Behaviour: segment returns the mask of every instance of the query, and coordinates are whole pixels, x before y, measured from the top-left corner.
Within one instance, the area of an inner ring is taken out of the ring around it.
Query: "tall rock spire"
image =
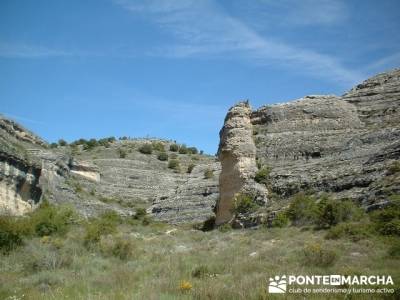
[[[255,182],[254,177],[257,171],[256,156],[256,148],[254,143],[252,131],[251,116],[252,108],[247,101],[236,104],[230,109],[225,119],[224,125],[220,132],[220,143],[218,153],[222,168],[219,180],[220,197],[217,204],[216,215],[216,226],[232,221],[234,217],[235,199],[238,195],[243,193],[266,199],[267,191],[265,187]]]

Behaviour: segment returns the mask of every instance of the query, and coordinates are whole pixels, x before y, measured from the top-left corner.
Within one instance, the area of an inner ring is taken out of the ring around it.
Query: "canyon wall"
[[[267,167],[270,171],[265,185],[269,191],[271,199],[275,202],[282,201],[299,192],[311,193],[317,195],[328,194],[337,199],[350,198],[367,207],[386,203],[391,195],[400,193],[400,183],[399,172],[393,172],[393,165],[400,163],[400,69],[380,74],[359,84],[341,97],[330,95],[312,95],[283,104],[267,105],[251,112],[248,103],[240,103],[228,112],[221,134],[221,141],[219,155],[222,166],[220,181],[220,199],[216,216],[217,225],[230,221],[233,217],[232,210],[236,194],[241,192],[246,181],[251,182],[254,174],[256,160],[259,165]]]

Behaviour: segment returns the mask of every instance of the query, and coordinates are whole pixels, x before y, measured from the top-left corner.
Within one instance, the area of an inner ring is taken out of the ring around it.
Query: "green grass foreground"
[[[0,236],[3,252],[0,257],[0,299],[225,299],[299,299],[300,295],[269,295],[267,291],[267,278],[277,275],[320,275],[324,274],[359,275],[391,275],[396,285],[400,279],[398,237],[372,234],[363,234],[357,237],[345,235],[327,239],[328,229],[316,230],[311,226],[238,230],[227,229],[204,232],[187,225],[175,226],[151,221],[143,212],[136,218],[123,219],[112,213],[107,213],[97,219],[89,220],[80,219],[72,210],[51,206],[47,204],[28,217],[20,218],[2,218]],[[342,295],[302,295],[308,299],[380,299],[372,295],[353,295],[346,298]],[[399,299],[399,289],[397,284],[396,294],[387,295],[386,299]]]

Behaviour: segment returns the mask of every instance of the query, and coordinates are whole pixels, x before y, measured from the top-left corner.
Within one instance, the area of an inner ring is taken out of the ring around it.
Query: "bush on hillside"
[[[184,144],[180,146],[179,149],[179,153],[182,154],[188,154],[188,147],[187,149],[186,144],[185,146]]]
[[[173,152],[177,152],[179,149],[179,145],[175,143],[173,144],[171,144],[169,148],[169,150]]]
[[[281,228],[286,227],[289,223],[289,218],[287,217],[286,212],[282,211],[283,212],[278,212],[272,222],[272,227],[277,227]]]
[[[369,225],[368,224],[358,223],[342,223],[332,227],[331,227],[325,236],[325,239],[333,239],[333,240],[342,238],[344,237],[349,239],[355,242],[366,238],[370,236],[371,234],[371,230]]]
[[[400,199],[397,198],[399,197],[395,195],[391,197],[391,203],[381,210],[377,210],[371,213],[370,214],[370,220],[373,222],[375,230],[379,233],[383,235],[391,235],[400,236]]]
[[[144,218],[147,214],[147,212],[145,208],[138,208],[137,207],[136,212],[134,216],[134,219],[140,219]]]
[[[315,222],[318,211],[317,210],[317,206],[315,198],[307,195],[303,193],[299,193],[293,197],[291,202],[287,211],[287,215],[294,225],[303,225],[312,224]]]
[[[338,224],[342,222],[353,221],[359,221],[363,214],[363,210],[355,205],[352,201],[348,200],[343,201],[339,200],[331,199],[327,197],[323,197],[317,205],[316,221],[316,225],[321,228],[325,228],[333,226]]]
[[[157,159],[161,161],[167,161],[168,159],[168,154],[166,152],[162,152],[158,154]]]
[[[265,166],[264,166],[260,168],[255,175],[255,176],[254,180],[259,183],[266,184],[271,170],[269,167]]]
[[[388,168],[388,172],[391,176],[391,174],[395,174],[400,172],[400,161],[395,161],[391,163]]]
[[[243,213],[241,214],[249,213],[254,211],[259,207],[255,201],[254,200],[254,196],[250,194],[240,194],[235,197],[234,207],[234,211],[237,213]]]
[[[179,160],[175,159],[170,159],[168,163],[168,168],[172,169],[178,172],[180,171],[180,165]]]
[[[151,144],[145,143],[147,144],[143,144],[140,148],[139,146],[139,152],[143,153],[144,154],[152,154],[153,148]]]
[[[92,219],[87,223],[85,230],[84,241],[84,245],[89,248],[100,241],[101,236],[104,235],[111,234],[116,232],[117,225],[122,221],[119,215],[112,211],[109,211],[104,213],[100,216],[98,218]]]
[[[54,234],[64,234],[67,230],[68,226],[76,221],[76,213],[72,208],[66,207],[55,206],[50,204],[46,201],[43,201],[39,208],[32,213],[31,214],[29,220],[30,223],[34,229],[35,234],[39,236],[46,236]]]
[[[324,267],[328,267],[333,265],[337,259],[337,255],[335,251],[327,248],[324,246],[318,243],[312,243],[307,245],[303,248],[302,253],[304,259],[304,263],[306,266],[313,265],[311,266]]]
[[[198,149],[195,147],[189,147],[188,149],[188,153],[191,154],[197,154],[198,153]]]
[[[58,141],[58,145],[62,146],[66,146],[69,144],[63,139],[59,139]]]
[[[152,145],[153,150],[161,152],[165,152],[165,148],[163,143],[162,142],[158,142],[154,141],[153,140]]]
[[[13,250],[17,247],[21,245],[23,240],[23,232],[20,231],[17,223],[13,217],[5,216],[0,216],[0,252],[7,253]]]
[[[126,150],[122,148],[118,148],[117,152],[118,151],[119,158],[126,158],[127,154],[127,151]]]
[[[87,142],[83,144],[83,149],[86,150],[90,150],[97,146],[98,144],[96,139],[93,138],[88,141],[85,141]]]
[[[65,234],[69,226],[77,221],[77,216],[75,212],[72,208],[61,206],[55,206],[50,204],[45,200],[43,200],[42,204],[33,212],[23,217],[0,216],[0,249],[5,252],[12,250],[21,244],[24,237],[37,236],[47,236],[55,234]]]

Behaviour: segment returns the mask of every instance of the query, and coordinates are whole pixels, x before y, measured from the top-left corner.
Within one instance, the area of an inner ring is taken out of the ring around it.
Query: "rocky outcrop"
[[[218,187],[218,180],[221,168],[219,162],[211,162],[208,164],[202,164],[195,167],[190,174],[185,175],[181,174],[175,183],[176,188],[170,189],[168,194],[159,190],[159,195],[147,211],[157,219],[163,221],[167,221],[171,223],[196,222],[201,222],[207,219],[213,215],[212,208],[218,199],[219,192]],[[204,174],[206,170],[212,170],[214,175],[210,178],[205,178]]]
[[[170,141],[139,139],[116,141],[106,146],[98,146],[90,150],[85,150],[81,147],[59,147],[53,150],[42,140],[13,121],[0,117],[0,209],[2,213],[17,215],[32,211],[44,197],[52,203],[63,204],[71,204],[84,216],[90,217],[111,209],[122,215],[134,215],[137,208],[146,208],[155,219],[173,223],[205,221],[212,213],[212,208],[218,197],[218,188],[219,164],[213,156],[194,154],[181,154],[169,151]],[[180,171],[168,168],[168,161],[161,161],[157,158],[158,152],[151,154],[140,153],[139,149],[144,143],[163,143],[168,154],[180,161]],[[205,170],[213,170],[213,177],[205,178]],[[188,165],[195,165],[191,173],[187,173]],[[120,156],[121,151],[125,153],[124,157]]]
[[[70,172],[77,175],[82,176],[88,179],[96,182],[100,182],[100,176],[99,169],[94,165],[87,162],[82,162],[71,159],[69,163]]]
[[[248,102],[241,102],[230,109],[225,119],[224,125],[220,133],[220,143],[218,153],[219,159],[221,163],[221,173],[219,179],[219,183],[220,197],[216,209],[216,226],[220,225],[224,223],[231,222],[234,216],[235,200],[239,194],[246,194],[258,199],[266,201],[266,189],[254,181],[254,177],[257,170],[256,157],[256,149],[252,135],[253,129],[250,118],[251,114],[251,108]]]
[[[399,191],[399,182],[388,183],[388,166],[400,158],[400,69],[394,71],[378,75],[367,80],[341,97],[331,96],[307,96],[301,99],[283,104],[265,106],[255,111],[251,115],[259,161],[271,169],[268,186],[271,192],[282,198],[288,197],[300,191],[311,191],[317,193],[329,193],[338,198],[351,198],[367,205],[383,201],[391,194]]]
[[[39,180],[41,172],[40,167],[27,161],[0,151],[0,214],[22,215],[33,210],[40,200],[42,192],[41,188],[39,186]]]
[[[265,205],[268,195],[268,202],[279,208],[278,201],[301,191],[311,191],[316,194],[328,193],[337,198],[351,198],[373,209],[386,204],[391,194],[400,194],[400,173],[395,165],[400,159],[400,70],[394,70],[371,78],[360,84],[341,97],[312,95],[284,104],[263,106],[253,112],[248,103],[242,102],[230,109],[220,134],[219,163],[213,156],[185,154],[169,151],[171,141],[161,140],[135,139],[116,141],[90,149],[69,146],[52,149],[43,140],[13,121],[0,116],[0,210],[15,214],[22,214],[34,208],[44,197],[54,203],[74,205],[82,215],[92,216],[111,209],[123,215],[133,215],[137,208],[145,208],[155,219],[175,223],[204,221],[212,214],[213,206],[216,201],[216,225],[231,221],[241,227],[253,226],[270,218],[267,214],[252,211],[244,216],[239,213],[233,213],[237,196],[241,194],[249,195],[261,206]],[[157,159],[160,150],[154,150],[152,154],[143,154],[139,150],[143,143],[163,143],[169,157],[180,161],[180,170],[168,168],[168,162]],[[264,166],[270,170],[265,185],[256,183],[254,179],[258,166]],[[213,170],[214,177],[204,176],[206,170]],[[188,174],[187,169],[191,164],[195,165]]]

